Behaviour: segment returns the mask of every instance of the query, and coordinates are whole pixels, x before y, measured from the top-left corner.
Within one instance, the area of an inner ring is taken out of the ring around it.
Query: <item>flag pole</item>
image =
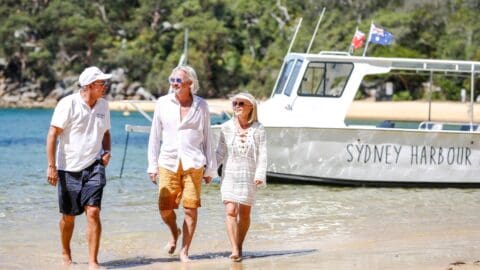
[[[373,21],[372,19],[368,35],[366,44],[364,49],[362,57],[363,55],[363,58],[366,54],[366,50],[367,51],[370,40],[371,33],[373,22]]]

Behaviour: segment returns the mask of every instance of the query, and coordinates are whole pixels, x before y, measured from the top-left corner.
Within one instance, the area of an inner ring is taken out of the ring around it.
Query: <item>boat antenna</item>
[[[309,53],[315,38],[315,37],[317,33],[317,31],[321,22],[326,9],[325,7],[323,8],[318,21],[313,34],[311,40],[307,49],[306,53]]]
[[[189,29],[187,28],[185,29],[184,38],[184,52],[183,52],[185,56],[185,61],[184,61],[186,65],[188,62],[188,43]]]
[[[291,50],[297,34],[301,25],[303,18],[300,18],[299,22],[298,23],[293,37],[290,43],[290,45],[288,49],[287,54],[289,54]]]
[[[470,131],[473,131],[474,111],[474,105],[473,107],[474,102],[475,78],[475,66],[472,62],[471,69],[471,80],[470,84],[471,88],[470,99]]]
[[[182,54],[178,63],[178,66],[185,65],[187,65],[188,61],[188,35],[189,31],[188,28],[185,28],[184,35],[184,49]]]

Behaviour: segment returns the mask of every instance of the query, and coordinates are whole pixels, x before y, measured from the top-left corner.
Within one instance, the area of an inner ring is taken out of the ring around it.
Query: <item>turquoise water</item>
[[[3,177],[17,181],[19,179],[31,178],[33,172],[43,174],[46,167],[45,146],[45,141],[53,111],[52,110],[38,109],[25,110],[21,109],[0,109],[0,124],[0,156],[2,161],[0,168]],[[150,123],[139,114],[132,114],[128,117],[123,117],[120,112],[111,112],[112,122],[112,152],[115,153],[115,157],[109,169],[111,173],[118,172],[121,164],[119,157],[123,151],[126,135],[124,128],[124,124],[143,125],[147,125]],[[130,149],[133,156],[132,158],[137,158],[137,152],[144,150],[148,138],[148,134],[131,134],[129,140]],[[135,162],[130,164],[131,169],[135,170],[144,168],[143,162]],[[17,170],[26,167],[30,170]],[[144,156],[142,160],[146,160]]]
[[[469,262],[480,259],[480,211],[480,189],[335,188],[316,185],[269,184],[267,188],[259,192],[257,202],[252,212],[252,224],[245,244],[247,258],[241,265],[247,269],[359,269],[445,269],[449,263],[459,260]],[[45,139],[53,110],[31,109],[0,109],[0,269],[60,269],[60,248],[58,226],[59,219],[56,189],[46,183]],[[112,112],[112,161],[107,169],[108,179],[104,194],[102,214],[103,230],[99,261],[107,268],[160,269],[184,269],[177,259],[166,256],[162,249],[168,239],[165,225],[161,222],[156,205],[157,191],[146,175],[146,162],[147,134],[134,133],[130,135],[128,152],[122,179],[119,175],[126,136],[124,124],[143,125],[150,124],[141,115],[133,113],[126,118],[119,112]],[[203,187],[198,226],[190,253],[195,261],[188,269],[225,269],[233,268],[227,258],[229,245],[224,226],[224,215],[218,183]],[[85,218],[79,215],[72,243],[75,269],[84,269],[87,261],[87,247],[85,239]]]

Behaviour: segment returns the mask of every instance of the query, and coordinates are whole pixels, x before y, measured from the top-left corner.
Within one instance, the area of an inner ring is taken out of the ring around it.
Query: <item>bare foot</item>
[[[180,256],[180,261],[184,263],[191,262],[191,261],[187,254],[186,254],[182,251],[181,253],[180,251],[179,258]]]
[[[241,249],[235,248],[233,248],[232,251],[231,255],[229,257],[232,261],[236,261],[237,260],[240,258],[241,258],[242,254],[241,253]]]
[[[63,252],[62,254],[63,264],[67,266],[72,264],[72,258],[70,253],[69,252],[67,253],[68,252]]]
[[[241,254],[240,256],[238,253],[232,253],[229,257],[232,261],[237,262],[243,261],[242,260]]]
[[[99,266],[98,262],[90,262],[89,265],[89,270],[95,270],[106,269],[104,268]]]
[[[173,237],[175,238],[171,240],[166,244],[165,249],[169,255],[173,255],[175,251],[176,247],[176,243],[178,239],[181,234],[181,232],[180,228],[177,228],[177,235]]]

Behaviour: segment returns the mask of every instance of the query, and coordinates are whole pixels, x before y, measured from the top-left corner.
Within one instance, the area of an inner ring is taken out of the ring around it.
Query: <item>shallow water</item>
[[[168,239],[166,227],[161,221],[156,207],[157,191],[146,175],[146,134],[131,134],[123,177],[119,175],[126,134],[123,130],[124,124],[149,124],[141,115],[132,114],[124,118],[121,113],[112,113],[113,159],[107,171],[108,180],[104,195],[102,214],[103,232],[99,259],[106,268],[161,269],[301,269],[445,269],[449,263],[457,261],[471,262],[480,259],[480,214],[478,210],[480,203],[480,189],[335,188],[316,185],[271,184],[259,192],[257,202],[252,212],[252,224],[245,244],[246,258],[242,263],[231,264],[228,259],[229,242],[224,228],[223,206],[220,201],[218,182],[203,187],[202,206],[199,211],[199,220],[191,251],[194,263],[180,264],[177,257],[168,257],[162,249]],[[46,162],[44,144],[52,110],[40,110],[0,109],[0,219],[0,269],[61,269],[58,224],[59,219],[56,189],[47,184],[45,176]],[[72,246],[75,264],[72,269],[84,269],[87,265],[87,247],[85,239],[85,217],[78,216]]]

